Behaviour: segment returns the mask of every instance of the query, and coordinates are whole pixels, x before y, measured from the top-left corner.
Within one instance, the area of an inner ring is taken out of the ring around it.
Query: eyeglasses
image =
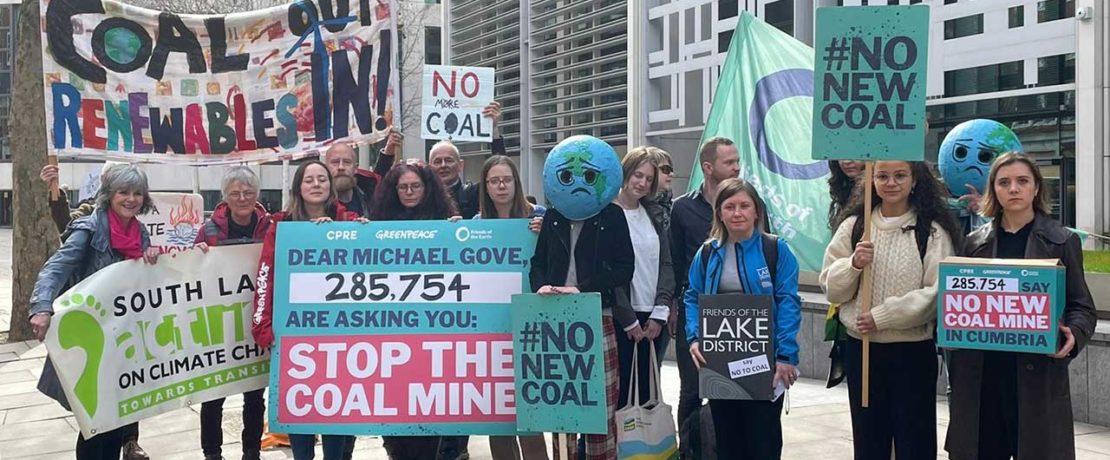
[[[874,181],[878,183],[882,183],[884,184],[889,183],[892,181],[896,184],[903,184],[909,181],[912,177],[912,175],[907,173],[897,173],[893,175],[888,174],[884,173],[874,175]]]
[[[410,192],[418,192],[424,189],[424,183],[412,183],[410,184],[402,184],[397,186],[396,189],[399,193]]]
[[[252,191],[248,191],[246,192],[233,192],[227,195],[227,198],[233,200],[253,200],[257,197],[257,193]]]
[[[670,165],[662,165],[657,169],[663,174],[671,175],[674,171],[672,166]]]
[[[505,186],[510,186],[515,183],[515,179],[509,175],[505,177],[495,177],[487,179],[486,182],[487,186],[491,188],[504,185]]]

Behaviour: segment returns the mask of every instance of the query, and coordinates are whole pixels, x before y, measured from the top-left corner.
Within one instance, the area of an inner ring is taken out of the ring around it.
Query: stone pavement
[[[0,343],[0,459],[71,459],[77,428],[74,418],[55,403],[36,391],[35,386],[43,364],[45,348],[32,340],[28,342]],[[790,392],[790,413],[783,415],[784,437],[784,459],[810,459],[847,460],[852,458],[852,439],[847,395],[844,385],[828,391],[820,381],[802,380]],[[199,444],[199,404],[143,421],[140,425],[140,443],[155,460],[203,459]],[[1075,424],[1078,459],[1083,460],[1110,460],[1110,428],[1080,423]],[[0,229],[0,333],[7,332],[10,314],[11,266],[11,229]],[[229,459],[238,459],[240,451],[238,439],[242,428],[241,413],[242,397],[236,396],[226,399],[224,415],[225,456]],[[676,410],[679,381],[677,369],[673,362],[665,362],[661,382],[664,400]],[[380,437],[359,437],[355,453],[355,459],[386,459]],[[470,443],[471,459],[490,459],[487,437],[474,436]],[[942,446],[948,422],[947,404],[941,398],[938,402],[938,445]],[[263,459],[293,458],[288,448],[263,451]],[[323,458],[318,446],[317,458]],[[938,458],[947,458],[942,451]]]

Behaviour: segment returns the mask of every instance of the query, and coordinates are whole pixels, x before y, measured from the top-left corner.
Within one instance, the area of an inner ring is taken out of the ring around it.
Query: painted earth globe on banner
[[[961,196],[968,193],[965,183],[974,186],[980,194],[984,193],[990,167],[995,158],[1006,152],[1021,152],[1023,148],[1016,134],[1006,126],[993,120],[985,119],[975,119],[957,125],[945,136],[938,153],[938,168],[953,196]]]
[[[622,183],[622,169],[616,152],[608,143],[591,136],[579,135],[570,137],[560,142],[549,152],[544,165],[544,191],[547,199],[552,206],[569,219],[574,220],[583,220],[598,215],[616,196]]]

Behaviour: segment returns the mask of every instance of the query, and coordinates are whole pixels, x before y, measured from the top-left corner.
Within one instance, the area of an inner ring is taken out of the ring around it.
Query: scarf
[[[141,246],[141,236],[140,225],[134,217],[125,227],[115,212],[109,209],[107,212],[109,221],[111,247],[126,259],[135,259],[143,257],[143,249]]]

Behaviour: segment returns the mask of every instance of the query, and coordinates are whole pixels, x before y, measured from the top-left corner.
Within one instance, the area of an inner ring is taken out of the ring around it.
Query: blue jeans
[[[347,444],[354,441],[353,436],[341,435],[321,435],[322,439],[324,460],[342,460]],[[295,460],[313,460],[315,453],[315,435],[309,434],[289,434],[291,449]]]

